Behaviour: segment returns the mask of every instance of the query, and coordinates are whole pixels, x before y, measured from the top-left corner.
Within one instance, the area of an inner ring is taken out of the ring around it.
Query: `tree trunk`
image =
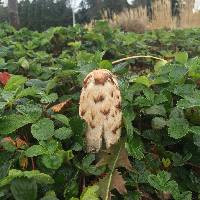
[[[19,28],[19,20],[18,9],[17,0],[8,0],[8,8],[9,20],[10,24],[16,28]]]

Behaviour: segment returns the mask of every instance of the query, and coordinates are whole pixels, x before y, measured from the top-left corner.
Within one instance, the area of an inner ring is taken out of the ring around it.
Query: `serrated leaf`
[[[69,117],[68,119],[65,115],[59,114],[54,114],[56,115],[52,115],[51,117],[57,120],[58,121],[59,121],[64,124],[64,125],[69,126]]]
[[[194,134],[193,137],[193,141],[196,146],[200,147],[200,135]]]
[[[27,70],[29,69],[29,62],[25,59],[27,58],[24,57],[20,58],[18,62],[21,66],[23,68]]]
[[[54,181],[51,176],[48,175],[43,173],[39,173],[41,172],[37,170],[29,171],[24,171],[24,172],[20,170],[12,169],[10,170],[9,171],[8,176],[7,176],[0,180],[0,187],[2,187],[8,184],[10,184],[10,182],[14,179],[18,177],[22,177],[31,178],[35,179],[37,183],[46,184],[50,184],[54,183]]]
[[[35,180],[31,180],[23,177],[20,178],[14,179],[11,184],[11,186],[10,188],[13,195],[16,200],[28,200],[26,199],[32,200],[36,200],[37,198],[37,185]]]
[[[149,108],[145,109],[145,114],[149,115],[153,115],[164,116],[166,115],[166,110],[164,106],[162,105],[155,105]]]
[[[43,155],[42,158],[42,162],[45,166],[46,167],[50,169],[54,169],[55,170],[59,168],[60,167],[61,167],[63,160],[63,153],[60,151],[57,152],[51,155],[47,154],[49,155]]]
[[[189,131],[189,124],[187,120],[183,118],[171,118],[168,122],[168,133],[172,138],[179,139],[187,135]]]
[[[132,112],[134,111],[130,112],[129,108],[125,108],[123,114],[123,119],[127,133],[128,136],[131,136],[133,133],[133,129],[134,131],[133,127],[132,122],[136,116],[134,112]]]
[[[171,180],[170,181],[171,176],[168,172],[164,171],[159,172],[157,175],[152,175],[152,174],[148,176],[148,181],[150,185],[159,191],[168,192],[172,192],[173,190],[175,191],[179,191],[178,189],[178,185],[175,181]]]
[[[4,90],[9,91],[13,91],[20,87],[24,85],[24,84],[27,80],[27,78],[20,75],[12,75],[8,82],[7,83],[4,88]]]
[[[42,114],[42,107],[38,104],[34,104],[28,103],[26,104],[18,105],[16,108],[18,112],[22,114],[28,118],[33,122],[37,121],[41,116]]]
[[[31,126],[31,132],[34,138],[36,138],[38,140],[47,140],[51,138],[53,136],[54,132],[54,125],[52,120],[51,122],[51,120],[47,118],[44,118],[40,120],[36,123]]]
[[[31,96],[33,97],[34,96],[38,93],[38,90],[34,87],[30,87],[25,89],[24,89],[18,94],[17,95],[15,99],[19,99],[24,97]]]
[[[179,83],[177,84],[183,83],[186,77],[186,75],[188,71],[185,67],[180,66],[176,66],[176,68],[174,65],[174,69],[173,67],[169,74],[169,78],[171,83],[175,84]]]
[[[72,130],[69,128],[63,127],[61,128],[60,128],[56,130],[55,131],[54,137],[60,140],[62,140],[69,139],[72,135]]]
[[[38,145],[34,145],[32,146],[26,150],[25,155],[28,157],[32,157],[41,155],[45,153],[46,151],[42,146]]]
[[[33,171],[24,171],[23,174],[24,176],[30,179],[32,178],[33,179],[38,183],[41,184],[53,184],[54,182],[53,178],[47,174],[43,173],[39,172],[41,171],[35,170],[31,170]]]
[[[188,58],[188,53],[186,52],[179,52],[175,53],[175,60],[180,63],[183,64],[185,64],[187,62]]]
[[[152,81],[150,80],[149,79],[147,76],[140,76],[136,78],[133,78],[131,81],[136,83],[144,85],[148,87],[150,87],[152,85]]]
[[[110,61],[106,60],[102,60],[99,65],[100,70],[101,69],[105,69],[112,70],[112,63]]]
[[[48,191],[43,198],[39,199],[42,200],[59,200],[56,196],[55,192],[53,191]]]
[[[180,99],[177,103],[177,107],[183,109],[191,108],[196,107],[200,107],[200,103],[199,96],[194,98],[192,97],[188,97],[190,96],[183,98],[185,99]]]
[[[158,73],[163,69],[161,68],[167,64],[167,61],[166,60],[162,60],[160,61],[159,61],[155,64],[154,69],[155,72]]]
[[[15,114],[11,114],[13,115],[10,115],[0,118],[0,134],[5,135],[7,135],[28,124],[33,122],[32,121],[29,117],[28,117],[24,115]]]
[[[189,131],[195,134],[200,135],[200,126],[191,126]]]
[[[45,104],[49,104],[54,102],[58,99],[58,95],[56,93],[52,93],[48,95],[46,94],[42,94],[41,103]]]
[[[80,200],[99,200],[99,194],[98,196],[99,186],[97,185],[92,185],[94,186],[90,186],[84,189],[83,193],[81,195]]]
[[[176,152],[177,153],[173,153],[172,156],[173,164],[176,168],[178,166],[182,166],[189,160],[191,160],[189,159],[193,156],[192,155],[191,153],[188,153],[184,156],[183,156],[180,154]]]
[[[152,123],[151,124],[153,129],[155,129],[159,130],[163,128],[167,125],[167,123],[165,119],[161,117],[156,117],[152,119]]]
[[[98,167],[93,164],[93,163],[95,160],[95,155],[94,154],[90,154],[86,155],[83,159],[82,162],[76,162],[77,167],[83,171],[85,172],[83,173],[95,175],[97,176],[103,173],[104,169],[105,168],[96,168]]]
[[[129,136],[125,145],[126,148],[130,156],[132,156],[137,159],[140,160],[144,158],[144,147],[143,143],[141,139],[138,135],[135,134],[133,135],[130,137]]]
[[[60,144],[57,140],[53,139],[49,139],[51,140],[39,141],[39,143],[44,149],[45,147],[45,149],[48,153],[49,154],[54,154],[59,148],[59,144]]]

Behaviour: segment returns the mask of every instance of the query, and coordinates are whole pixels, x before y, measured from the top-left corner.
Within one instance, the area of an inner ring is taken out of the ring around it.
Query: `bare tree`
[[[17,0],[8,0],[8,11],[10,24],[16,28],[19,28],[19,22],[20,24],[19,20],[18,9],[18,5]]]

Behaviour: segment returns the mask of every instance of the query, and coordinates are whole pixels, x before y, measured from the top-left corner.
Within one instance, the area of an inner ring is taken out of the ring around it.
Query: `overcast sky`
[[[200,9],[200,0],[196,0],[195,3],[195,9]],[[74,0],[76,7],[78,6],[81,1],[82,0]],[[7,0],[3,0],[3,2],[7,3]],[[133,0],[128,0],[126,1],[130,2]],[[19,1],[21,0],[17,0]],[[118,0],[116,0],[116,1],[117,1]]]

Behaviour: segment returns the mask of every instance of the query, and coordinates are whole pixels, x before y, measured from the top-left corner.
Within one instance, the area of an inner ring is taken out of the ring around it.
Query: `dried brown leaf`
[[[113,196],[111,192],[114,188],[115,189],[121,194],[123,194],[127,193],[126,187],[125,186],[125,182],[121,174],[118,170],[115,170],[113,174],[109,174],[104,177],[102,180],[101,178],[98,184],[100,189],[99,190],[101,198],[105,200],[111,200],[112,195]]]
[[[125,182],[120,172],[116,170],[115,170],[112,180],[112,188],[117,190],[120,194],[124,194],[127,193],[126,187],[125,186]]]
[[[128,154],[126,149],[125,148],[124,143],[120,142],[119,144],[112,146],[109,150],[105,151],[100,154],[100,159],[98,163],[95,165],[98,167],[105,165],[109,165],[108,166],[111,170],[115,157],[116,153],[118,153],[119,147],[119,145],[123,145],[123,146],[120,150],[118,159],[116,163],[116,168],[119,167],[123,167],[130,171],[132,170],[132,166],[128,157]]]

